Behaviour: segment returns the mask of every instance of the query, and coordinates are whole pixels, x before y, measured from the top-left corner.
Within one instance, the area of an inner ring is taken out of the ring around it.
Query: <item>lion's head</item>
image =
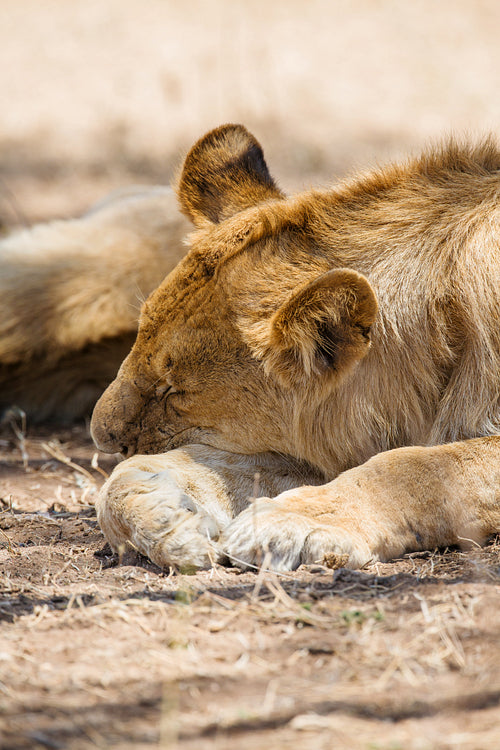
[[[294,433],[298,413],[320,403],[368,351],[370,329],[378,308],[371,286],[363,275],[347,268],[336,268],[328,249],[316,240],[311,218],[323,199],[312,193],[297,199],[286,199],[269,174],[260,145],[243,126],[227,125],[208,133],[189,152],[179,181],[178,196],[183,211],[195,225],[189,253],[143,305],[136,342],[115,379],[98,402],[92,420],[92,433],[97,446],[108,452],[143,453],[161,452],[188,443],[201,443],[239,453],[274,451],[297,456]]]

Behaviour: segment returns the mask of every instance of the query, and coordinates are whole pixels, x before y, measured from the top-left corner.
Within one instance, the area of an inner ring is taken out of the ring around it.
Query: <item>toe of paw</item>
[[[353,568],[360,568],[367,564],[373,557],[367,545],[339,528],[315,528],[307,535],[302,549],[301,562],[306,564],[319,563],[334,569],[342,567]]]
[[[241,568],[258,568],[263,567],[278,571],[293,570],[300,564],[301,539],[295,535],[287,533],[281,533],[272,525],[254,527],[250,522],[248,526],[241,522],[232,525],[221,535],[220,546],[230,563]]]
[[[207,537],[200,535],[179,535],[165,538],[154,546],[149,555],[153,562],[163,568],[172,567],[182,572],[193,572],[197,570],[209,569],[216,563],[220,561],[221,555],[218,546]]]

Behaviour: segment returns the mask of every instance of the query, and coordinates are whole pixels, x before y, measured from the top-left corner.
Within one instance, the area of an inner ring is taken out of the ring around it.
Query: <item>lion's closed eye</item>
[[[172,384],[159,382],[155,385],[155,389],[157,397],[166,398],[179,392]]]

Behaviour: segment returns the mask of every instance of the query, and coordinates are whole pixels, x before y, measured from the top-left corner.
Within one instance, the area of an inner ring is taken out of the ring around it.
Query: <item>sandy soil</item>
[[[0,460],[1,503],[0,528],[0,747],[5,748],[257,748],[261,747],[346,748],[492,748],[498,741],[500,686],[499,596],[500,580],[500,544],[468,552],[456,550],[411,555],[389,564],[377,564],[358,572],[309,566],[287,575],[242,573],[220,567],[191,576],[162,571],[143,559],[112,557],[97,526],[92,502],[97,488],[115,461],[111,456],[97,456],[84,427],[52,434],[46,431],[24,437],[2,438]]]
[[[415,555],[357,572],[310,567],[286,576],[219,568],[190,577],[160,570],[144,560],[111,556],[96,523],[92,500],[115,458],[96,454],[85,428],[32,430],[18,425],[0,434],[0,748],[221,748],[275,748],[393,750],[490,749],[500,745],[500,544],[473,551],[450,550]],[[399,155],[447,132],[498,130],[500,118],[500,5],[494,0],[399,3],[394,0],[338,2],[187,0],[73,0],[3,0],[0,12],[0,79],[4,102],[0,124],[0,221],[5,228],[80,211],[111,189],[131,183],[169,182],[183,151],[205,130],[224,121],[244,121],[263,142],[271,169],[289,191],[315,182],[325,183],[351,169]]]

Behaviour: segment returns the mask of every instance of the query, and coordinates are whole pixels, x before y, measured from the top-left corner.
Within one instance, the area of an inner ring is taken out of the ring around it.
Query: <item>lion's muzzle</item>
[[[138,390],[132,383],[117,378],[105,391],[95,406],[92,416],[90,428],[92,438],[97,448],[105,453],[123,453],[127,455],[134,452],[131,448],[136,445],[139,427],[138,418],[141,409],[142,401]]]

